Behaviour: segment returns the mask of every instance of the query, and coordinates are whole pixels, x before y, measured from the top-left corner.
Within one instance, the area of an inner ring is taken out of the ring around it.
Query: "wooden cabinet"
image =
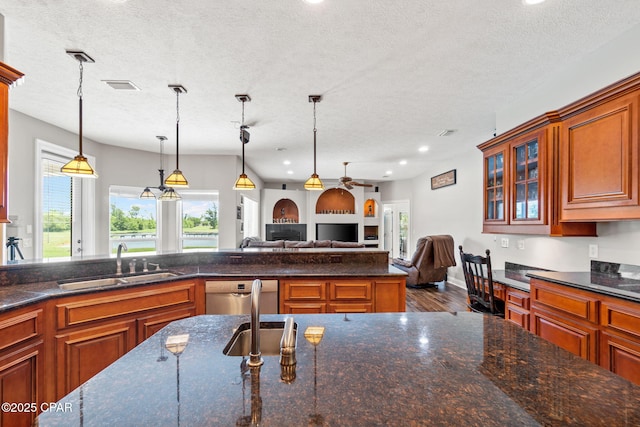
[[[10,222],[8,218],[7,199],[8,201],[8,182],[7,178],[8,172],[8,122],[9,100],[9,86],[24,76],[22,73],[1,62],[0,63],[0,223],[6,223]]]
[[[184,280],[155,285],[143,286],[139,288],[108,291],[90,295],[71,296],[55,301],[53,309],[57,332],[55,336],[55,400],[59,399],[103,369],[167,324],[173,321],[188,317],[200,312],[196,291],[199,285],[196,280]]]
[[[593,362],[635,383],[640,385],[640,303],[557,284],[537,279],[531,279],[531,290],[530,331],[577,355]]]
[[[561,151],[562,205],[561,220],[568,221],[631,219],[640,218],[639,158],[638,125],[640,88],[622,96],[617,93],[609,93],[607,100],[594,99],[594,105],[576,114],[569,113],[562,123]]]
[[[296,314],[315,313],[364,313],[373,312],[404,311],[406,291],[404,278],[373,278],[338,279],[314,278],[307,279],[288,279],[280,281],[280,313]]]
[[[505,303],[505,319],[518,325],[527,330],[530,330],[530,297],[528,293],[507,287],[505,291],[506,296]]]
[[[46,401],[44,374],[45,376],[44,333],[44,311],[41,305],[30,307],[14,311],[0,316],[0,392],[3,403],[24,405],[30,404],[29,410],[10,411],[4,410],[0,413],[0,426],[30,426],[40,409],[40,403]]]
[[[484,186],[483,233],[539,234],[554,235],[595,235],[595,225],[579,223],[560,223],[557,186],[559,181],[557,154],[559,128],[557,115],[551,113],[534,119],[479,146],[483,152],[484,164]]]

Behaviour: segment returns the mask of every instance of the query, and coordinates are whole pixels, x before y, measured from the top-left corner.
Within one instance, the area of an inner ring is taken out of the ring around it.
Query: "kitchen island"
[[[171,323],[65,397],[54,407],[66,410],[42,413],[37,420],[38,426],[149,425],[251,425],[251,421],[266,426],[332,425],[470,425],[495,426],[578,425],[634,426],[640,424],[640,387],[576,356],[504,320],[475,313],[386,313],[338,315],[293,315],[298,327],[295,378],[290,370],[282,372],[278,356],[265,356],[261,368],[245,368],[241,356],[227,356],[222,353],[235,328],[249,320],[249,316],[198,316]],[[179,358],[164,348],[167,337],[189,334],[188,344]],[[323,339],[315,347],[303,335],[308,326],[324,326]],[[283,321],[284,315],[263,315],[262,321]]]

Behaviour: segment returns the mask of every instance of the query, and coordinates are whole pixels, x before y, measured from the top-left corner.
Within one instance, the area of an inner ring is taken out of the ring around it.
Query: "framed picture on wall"
[[[236,216],[238,220],[242,220],[242,208],[241,206],[237,206],[237,214]]]
[[[431,178],[431,188],[432,190],[456,184],[456,169],[443,173],[435,176]]]

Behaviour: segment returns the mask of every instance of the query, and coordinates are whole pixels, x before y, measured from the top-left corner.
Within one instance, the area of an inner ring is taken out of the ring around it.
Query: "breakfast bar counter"
[[[37,420],[38,426],[153,425],[253,425],[276,426],[322,425],[341,426],[370,425],[430,425],[535,426],[539,425],[640,426],[640,387],[574,355],[502,319],[474,313],[386,313],[382,314],[351,314],[295,315],[297,341],[295,369],[281,369],[278,356],[264,356],[264,365],[248,369],[241,356],[227,356],[222,353],[235,328],[250,320],[248,316],[198,316],[171,323],[65,397],[54,407],[60,410],[41,413]],[[189,343],[178,357],[164,347],[168,338],[187,334]],[[325,327],[324,335],[316,346],[304,337],[309,326]],[[287,315],[263,315],[261,321],[283,321]]]

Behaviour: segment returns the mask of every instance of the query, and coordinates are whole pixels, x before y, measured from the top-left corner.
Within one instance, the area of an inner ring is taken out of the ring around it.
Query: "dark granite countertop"
[[[640,302],[640,279],[595,272],[564,272],[532,271],[527,274],[529,277],[543,280],[580,289],[608,295],[633,301]]]
[[[494,282],[497,282],[512,288],[520,290],[526,292],[530,292],[529,278],[525,275],[530,271],[526,270],[492,270],[492,277]]]
[[[298,325],[296,378],[291,382],[282,380],[278,356],[266,356],[263,367],[241,370],[241,357],[224,356],[222,350],[235,329],[250,316],[199,316],[172,323],[62,399],[57,407],[68,411],[42,413],[37,420],[38,426],[187,426],[250,425],[251,416],[257,425],[270,426],[324,425],[328,426],[419,425],[522,426],[640,426],[640,387],[568,352],[503,319],[474,313],[386,313],[382,314],[349,314],[346,322],[342,314],[304,315],[293,316]],[[163,347],[168,335],[189,334],[189,343],[179,359]],[[315,347],[303,337],[307,326],[324,326],[326,330],[322,341]],[[263,315],[262,320],[284,320],[283,315]]]

